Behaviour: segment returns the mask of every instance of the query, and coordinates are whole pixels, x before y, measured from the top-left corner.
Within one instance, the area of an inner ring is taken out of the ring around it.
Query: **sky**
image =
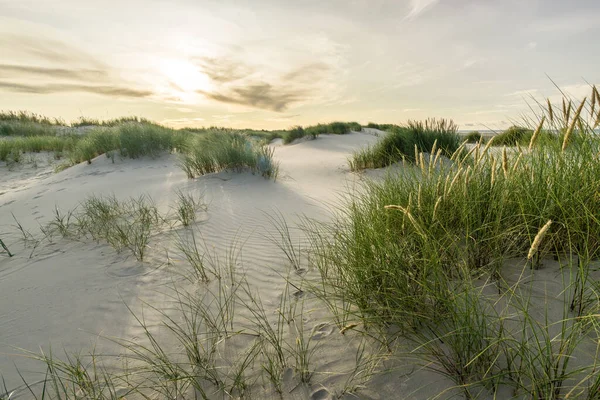
[[[71,121],[83,117],[106,119],[132,115],[145,117],[173,127],[218,125],[239,128],[279,129],[337,120],[389,123],[432,117],[452,118],[463,129],[502,129],[519,120],[532,104],[547,97],[557,102],[560,97],[558,88],[578,100],[589,93],[589,85],[600,83],[600,0],[245,0],[0,0],[0,110],[25,110]]]

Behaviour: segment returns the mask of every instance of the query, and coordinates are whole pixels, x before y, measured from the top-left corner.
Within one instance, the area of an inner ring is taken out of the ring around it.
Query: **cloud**
[[[220,83],[228,83],[240,80],[254,73],[254,69],[247,65],[228,58],[220,58],[204,57],[198,59],[197,63],[203,73],[207,75],[212,81]]]
[[[436,5],[440,0],[411,0],[410,3],[411,8],[409,14],[404,18],[410,20],[411,20],[416,18]]]
[[[96,80],[108,77],[108,75],[106,71],[94,69],[80,69],[58,68],[41,67],[24,65],[0,64],[0,76],[4,74],[9,74],[13,76],[34,75],[39,75],[54,78],[80,79],[85,80]]]
[[[285,110],[292,104],[300,101],[305,98],[305,92],[296,90],[283,88],[276,88],[267,83],[258,83],[250,85],[231,89],[226,94],[220,93],[211,93],[203,91],[198,92],[213,100],[226,103],[250,106],[257,108],[280,112]]]
[[[18,54],[25,55],[39,59],[52,62],[72,65],[75,64],[92,65],[96,67],[104,67],[104,64],[99,61],[92,56],[82,51],[76,47],[58,40],[42,37],[35,37],[17,34],[4,34],[0,36],[0,47],[5,54]]]
[[[308,64],[298,68],[297,69],[286,74],[282,78],[283,81],[311,81],[314,79],[318,79],[321,75],[330,71],[332,69],[324,63],[314,63]]]
[[[224,103],[246,106],[278,112],[283,112],[294,104],[307,100],[319,92],[319,83],[325,81],[332,68],[323,63],[309,63],[283,73],[270,72],[268,80],[262,77],[266,72],[240,61],[236,61],[229,58],[220,59],[216,58],[203,58],[198,64],[202,71],[210,78],[213,88],[212,90],[198,90],[197,92],[209,99]]]
[[[151,96],[152,91],[132,88],[120,79],[113,76],[111,68],[96,59],[92,56],[71,45],[58,40],[43,37],[35,38],[23,35],[8,34],[0,36],[0,50],[14,56],[25,55],[29,61],[0,64],[0,90],[19,93],[40,94],[51,94],[75,92],[81,92],[113,97],[140,98]]]
[[[131,88],[107,85],[90,85],[70,83],[56,83],[36,85],[15,83],[3,81],[0,81],[0,88],[11,92],[35,94],[51,94],[71,92],[82,92],[110,96],[114,96],[136,98],[142,98],[147,97],[153,94],[151,91],[141,90]]]

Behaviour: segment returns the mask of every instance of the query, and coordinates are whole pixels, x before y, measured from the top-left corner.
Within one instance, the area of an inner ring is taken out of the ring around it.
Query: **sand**
[[[295,272],[283,252],[271,239],[278,236],[272,220],[282,215],[292,227],[303,216],[327,220],[343,195],[353,191],[368,176],[379,178],[382,174],[356,174],[349,171],[347,159],[354,150],[375,143],[381,131],[367,130],[346,135],[321,135],[318,139],[285,146],[274,142],[276,158],[280,161],[280,174],[275,182],[247,173],[220,173],[189,180],[177,165],[175,156],[166,154],[155,159],[110,159],[100,155],[91,164],[83,163],[54,174],[52,162],[45,162],[42,154],[36,169],[29,164],[11,171],[0,165],[0,236],[15,255],[12,259],[0,253],[0,372],[10,390],[22,385],[15,366],[28,382],[43,380],[43,365],[24,356],[24,351],[50,351],[60,358],[66,353],[87,353],[93,348],[99,354],[120,355],[124,349],[106,338],[113,337],[136,341],[143,339],[144,333],[134,315],[142,315],[149,325],[159,327],[162,316],[148,305],[161,310],[168,310],[173,287],[190,287],[181,276],[185,262],[172,251],[172,232],[163,232],[153,236],[148,258],[142,264],[126,252],[118,253],[107,244],[86,240],[79,241],[56,238],[52,243],[45,241],[36,248],[24,243],[11,214],[28,230],[39,236],[39,227],[51,219],[55,206],[64,211],[73,209],[90,195],[115,195],[119,200],[148,194],[162,212],[167,213],[175,203],[177,190],[204,196],[207,206],[194,228],[211,254],[224,258],[235,248],[235,268],[244,273],[250,287],[258,293],[269,315],[275,315],[283,295],[303,308],[302,323],[315,348],[310,364],[315,372],[309,384],[299,384],[290,370],[284,377],[284,398],[328,399],[338,394],[355,365],[360,336],[351,331],[341,335],[329,312],[318,300],[305,292],[290,291],[286,295],[286,277],[300,285],[303,279],[317,278],[316,270]],[[399,398],[412,399],[428,398],[442,392],[446,399],[457,394],[450,380],[402,360],[389,358],[378,366],[389,370],[368,381],[358,397],[377,399]],[[249,398],[280,398],[268,384],[256,383]],[[244,350],[247,341],[230,342],[222,353],[231,356]],[[251,319],[249,310],[239,309],[240,319]],[[292,230],[293,241],[304,243],[298,231]],[[305,255],[301,252],[301,263],[308,269]]]

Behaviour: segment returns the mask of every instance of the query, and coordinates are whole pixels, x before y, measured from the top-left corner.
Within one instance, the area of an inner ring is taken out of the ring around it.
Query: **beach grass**
[[[600,384],[600,364],[598,357],[600,287],[595,274],[600,256],[600,141],[594,131],[594,114],[584,121],[581,110],[595,107],[585,100],[575,108],[565,106],[561,121],[550,104],[531,131],[513,129],[507,139],[479,140],[469,149],[459,139],[452,121],[432,120],[390,128],[381,142],[350,159],[353,170],[382,167],[405,159],[405,169],[377,181],[367,181],[358,192],[349,193],[328,222],[306,219],[302,226],[308,240],[307,260],[318,277],[303,286],[329,309],[341,335],[354,331],[386,348],[386,358],[412,363],[443,376],[454,384],[433,398],[447,398],[457,393],[466,398],[598,399]],[[231,255],[225,262],[214,257],[192,229],[181,229],[175,245],[190,269],[191,292],[174,291],[176,310],[157,310],[172,341],[163,343],[143,317],[135,316],[144,333],[144,340],[118,340],[135,367],[117,373],[105,371],[94,355],[87,359],[67,355],[63,361],[46,352],[37,358],[48,367],[42,390],[46,398],[117,398],[129,394],[149,398],[250,398],[261,377],[283,398],[285,371],[292,368],[297,385],[310,384],[315,377],[318,343],[312,339],[303,302],[291,300],[289,277],[274,312],[269,312],[261,298],[237,269],[237,259]],[[97,131],[89,147],[124,151],[127,155],[180,150],[182,167],[190,177],[223,170],[251,171],[273,179],[277,174],[272,151],[241,132],[206,132],[180,142],[157,131],[129,127],[122,131]],[[110,197],[92,197],[80,206],[82,210],[63,213],[57,208],[47,231],[66,237],[86,235],[121,249],[127,248],[142,262],[152,233],[166,221],[148,197],[123,201]],[[338,393],[355,395],[363,384],[359,376],[373,377],[382,359],[379,354],[369,356],[361,343],[356,354],[356,365]],[[273,216],[274,236],[295,274],[302,269],[302,254],[283,215]],[[200,202],[179,192],[175,218],[185,226],[191,226]],[[240,336],[248,342],[234,361],[220,358],[221,348]],[[549,271],[558,289],[550,294],[537,279]],[[152,142],[139,150],[135,139],[123,146],[121,134],[130,135]],[[165,343],[177,344],[175,353]],[[503,144],[519,146],[492,149]],[[36,397],[33,387],[24,385]]]
[[[551,124],[543,132],[541,126],[552,118],[549,109],[539,119],[537,131],[511,130],[509,143],[530,147],[490,152],[491,145],[499,145],[496,138],[484,146],[480,141],[468,151],[461,145],[449,156],[450,164],[435,156],[424,157],[421,151],[430,152],[425,146],[411,156],[400,139],[393,148],[399,158],[416,162],[416,166],[388,176],[381,181],[368,181],[363,191],[350,195],[329,224],[307,224],[307,235],[311,239],[313,264],[319,269],[323,283],[313,289],[341,304],[351,302],[340,314],[355,309],[349,318],[359,318],[369,324],[395,328],[396,337],[407,338],[415,345],[411,353],[426,367],[451,379],[467,399],[485,395],[498,396],[502,388],[510,387],[514,395],[530,398],[559,399],[566,395],[584,398],[597,397],[598,361],[594,356],[598,334],[596,319],[598,289],[590,275],[592,261],[600,256],[598,215],[600,196],[600,143],[590,124],[581,117],[582,104],[571,113],[565,132],[557,136],[558,127]],[[533,301],[535,278],[545,261],[553,257],[563,266],[562,288],[554,306]],[[362,160],[355,155],[352,161],[363,168],[390,164],[389,151],[375,153],[372,148],[364,152]],[[507,261],[521,264],[520,279],[513,283],[507,279]],[[374,163],[378,157],[386,162]]]
[[[469,132],[464,138],[467,142],[468,143],[475,143],[479,142],[482,138],[482,135],[477,131],[471,131],[473,132]]]
[[[273,158],[273,149],[255,142],[246,134],[239,132],[210,132],[193,138],[186,146],[180,159],[180,166],[190,178],[221,171],[232,171],[241,172],[247,170],[270,179],[276,179],[279,167]]]
[[[392,127],[384,137],[376,144],[357,151],[350,157],[349,162],[351,170],[356,171],[371,168],[382,168],[403,160],[416,163],[418,154],[422,152],[435,154],[436,150],[441,150],[441,154],[447,157],[451,156],[460,146],[460,139],[457,133],[458,127],[450,120],[438,119],[431,119],[423,122],[419,121],[409,121],[406,126],[398,127]]]

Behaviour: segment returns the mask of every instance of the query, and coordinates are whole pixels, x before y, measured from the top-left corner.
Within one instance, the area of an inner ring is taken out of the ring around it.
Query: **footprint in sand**
[[[328,336],[332,334],[334,330],[333,326],[326,323],[322,323],[315,326],[312,331],[311,338],[311,339],[315,340],[319,340]]]
[[[317,390],[310,395],[310,399],[313,400],[329,400],[333,398],[331,393],[325,388],[322,388]]]

